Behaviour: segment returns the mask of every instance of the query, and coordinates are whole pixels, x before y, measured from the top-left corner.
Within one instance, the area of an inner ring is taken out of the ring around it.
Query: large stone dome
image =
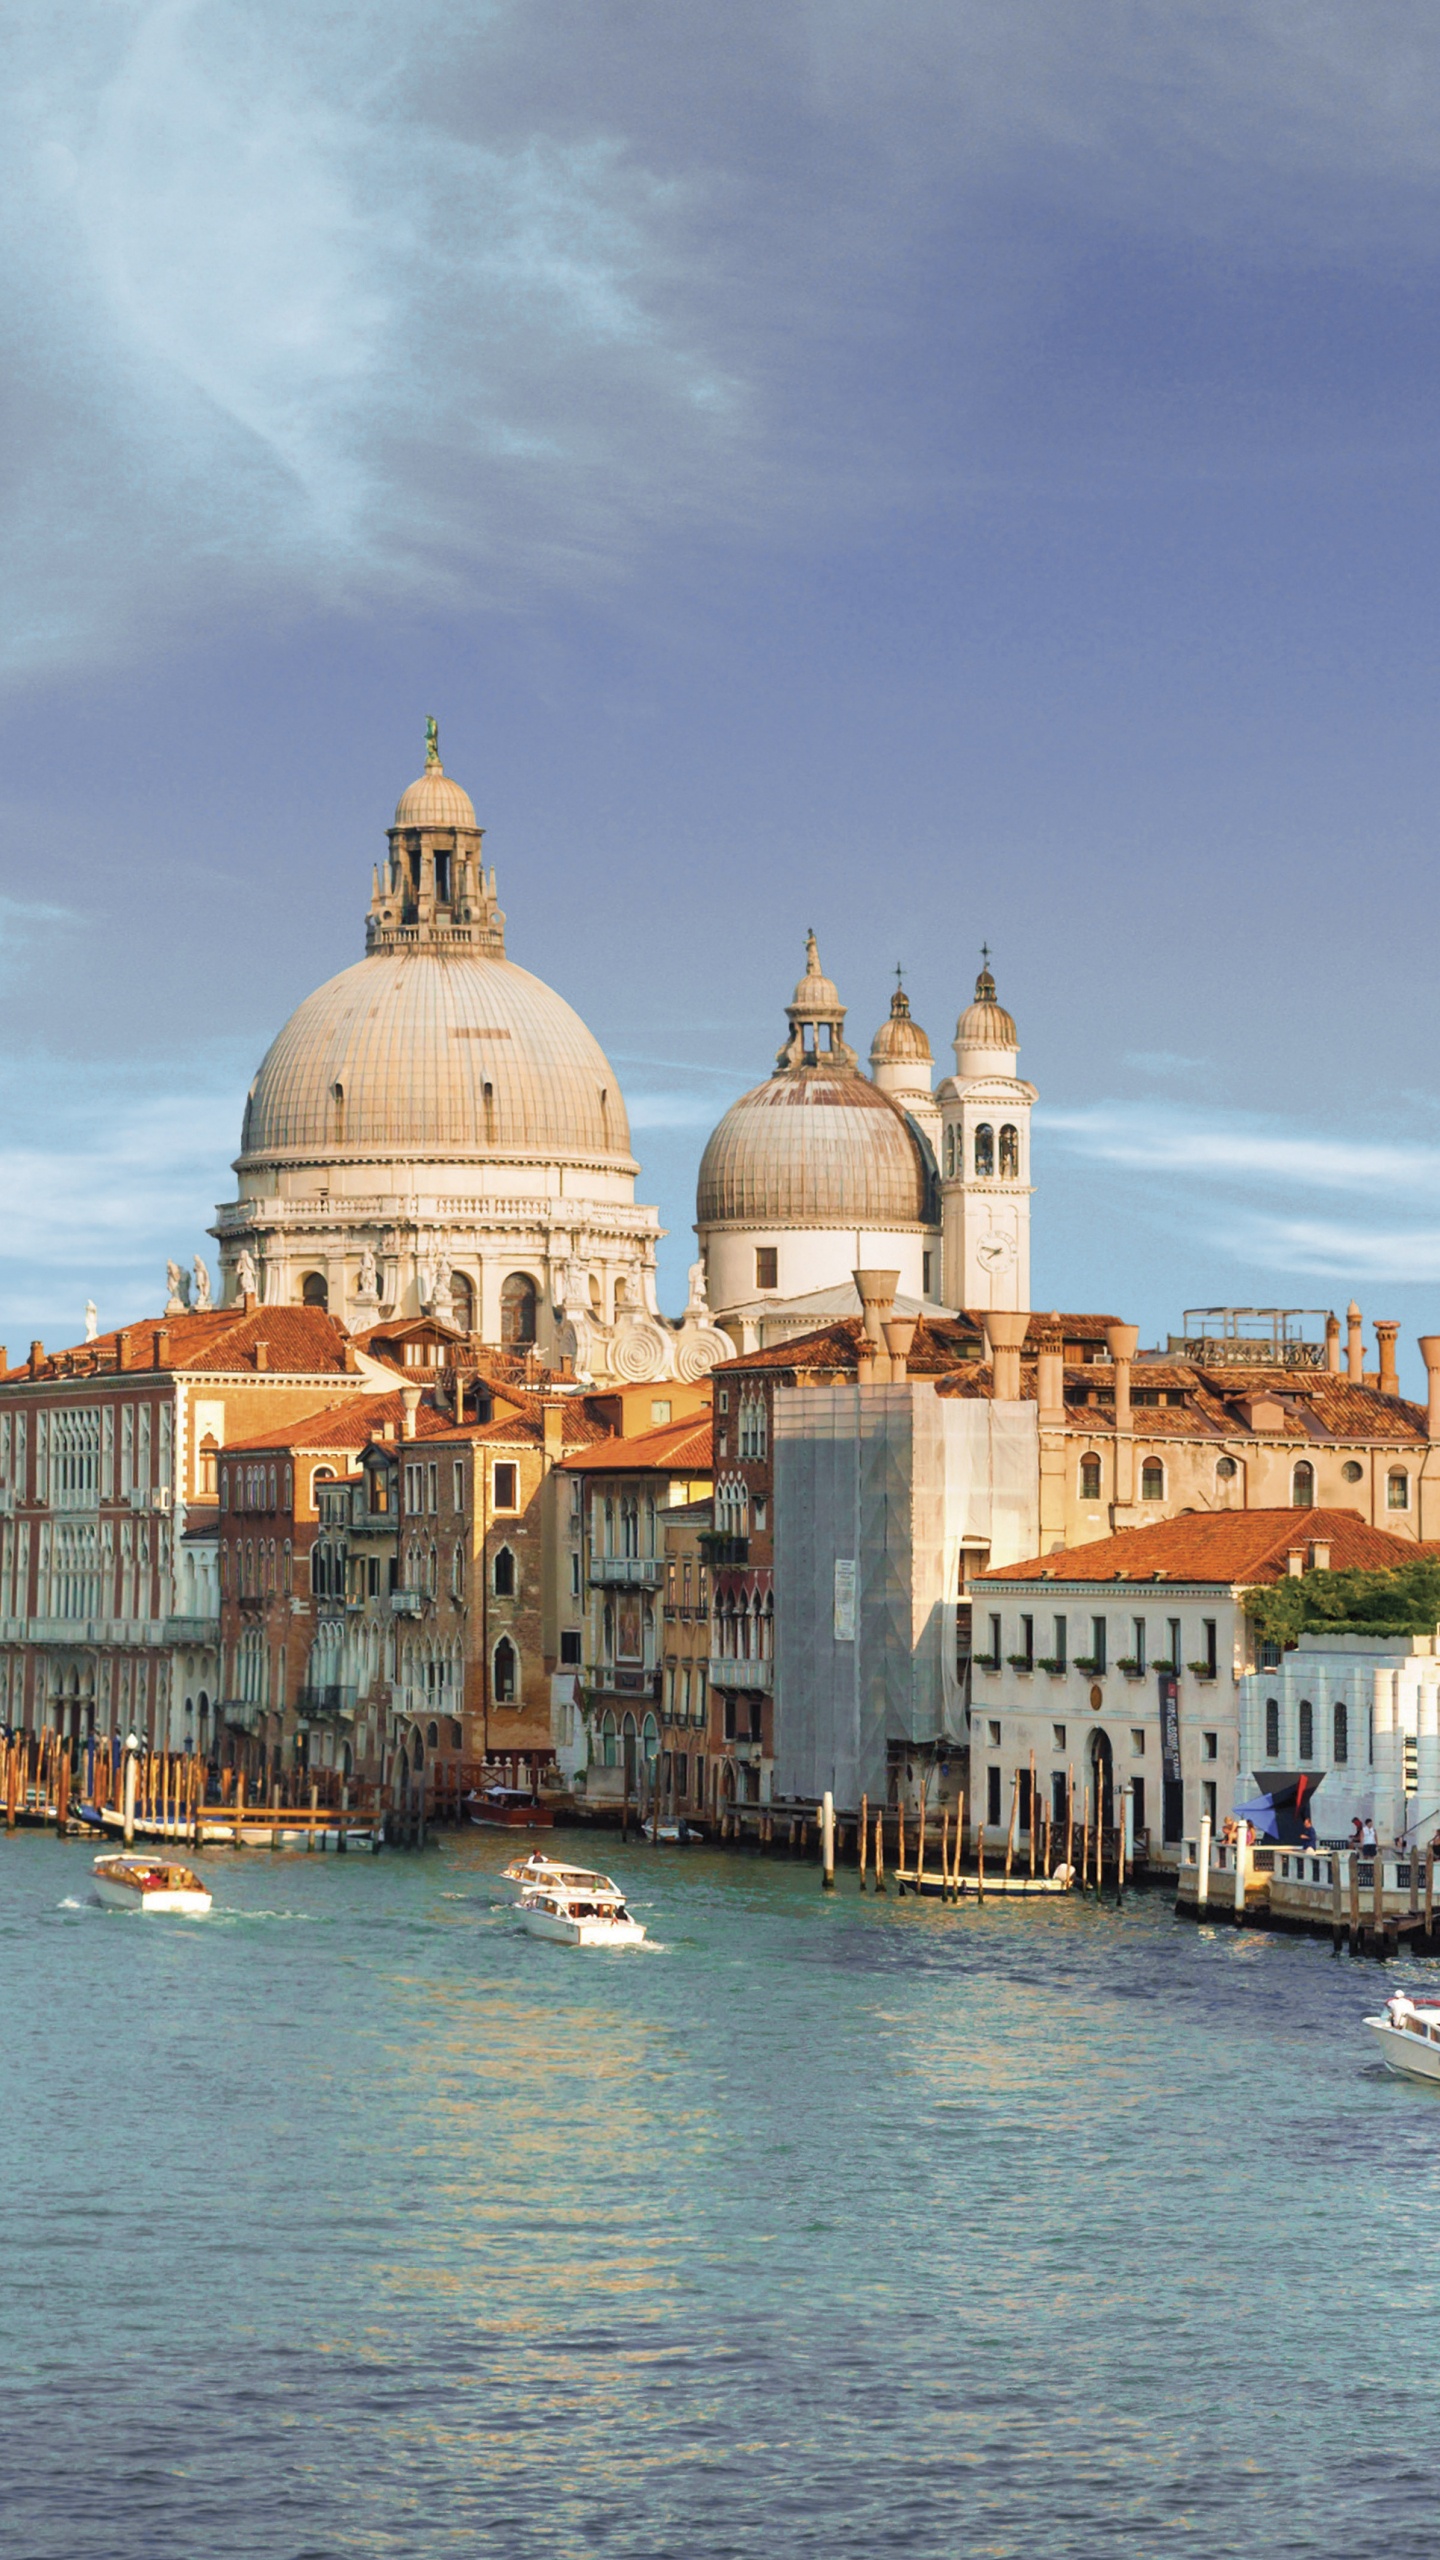
[[[271,1044],[250,1092],[242,1137],[242,1160],[300,1154],[536,1156],[552,1159],[603,1158],[632,1170],[627,1117],[615,1071],[571,1005],[538,978],[506,959],[471,953],[380,949],[329,980],[303,1002]]]
[[[697,1227],[734,1223],[764,1227],[835,1226],[850,1229],[926,1225],[933,1219],[927,1148],[899,1110],[859,1071],[833,1070],[818,1064],[775,1075],[733,1104],[716,1127],[704,1151],[697,1185]]]

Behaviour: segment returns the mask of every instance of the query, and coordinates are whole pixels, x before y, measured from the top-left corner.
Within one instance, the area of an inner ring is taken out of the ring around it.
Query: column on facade
[[[1392,1668],[1377,1666],[1373,1673],[1373,1782],[1376,1828],[1394,1831],[1402,1790],[1397,1705],[1398,1673]]]

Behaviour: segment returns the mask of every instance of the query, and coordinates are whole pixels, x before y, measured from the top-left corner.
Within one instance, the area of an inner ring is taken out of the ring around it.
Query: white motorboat
[[[1388,2000],[1383,2012],[1364,2021],[1380,2044],[1386,2068],[1396,2073],[1440,2082],[1440,1997],[1413,1997],[1399,1991]]]
[[[508,1864],[495,1883],[503,1897],[518,1902],[526,1891],[534,1886],[552,1887],[609,1898],[619,1898],[620,1890],[609,1877],[600,1872],[566,1864],[533,1850]]]
[[[528,1888],[519,1905],[520,1922],[529,1934],[573,1946],[629,1947],[644,1943],[645,1927],[631,1918],[621,1895],[613,1888],[605,1895],[553,1885]]]
[[[94,1860],[94,1877],[97,1899],[108,1908],[197,1916],[206,1913],[212,1908],[212,1894],[189,1867],[138,1855],[109,1855]]]

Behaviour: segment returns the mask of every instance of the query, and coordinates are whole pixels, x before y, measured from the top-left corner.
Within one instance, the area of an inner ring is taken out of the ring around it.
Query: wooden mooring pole
[[[859,1890],[863,1893],[866,1889],[867,1856],[868,1852],[868,1794],[862,1794],[857,1840],[859,1879]]]

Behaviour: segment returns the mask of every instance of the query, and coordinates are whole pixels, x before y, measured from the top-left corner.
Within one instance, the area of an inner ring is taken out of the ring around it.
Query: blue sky
[[[1426,6],[1042,0],[736,0],[722,13],[619,0],[392,10],[196,0],[16,0],[0,39],[11,125],[0,174],[4,596],[0,657],[0,1339],[73,1339],[90,1294],[108,1323],[153,1309],[166,1257],[204,1249],[253,1065],[298,997],[358,953],[369,870],[430,712],[487,828],[516,956],[578,1005],[620,1068],[679,1306],[699,1146],[724,1102],[768,1070],[811,922],[864,1051],[899,961],[940,1056],[987,939],[1038,1087],[1035,1300],[1128,1314],[1155,1340],[1197,1301],[1337,1304],[1440,1330],[1440,1093],[1429,974],[1437,798],[1436,443],[1440,25]]]

